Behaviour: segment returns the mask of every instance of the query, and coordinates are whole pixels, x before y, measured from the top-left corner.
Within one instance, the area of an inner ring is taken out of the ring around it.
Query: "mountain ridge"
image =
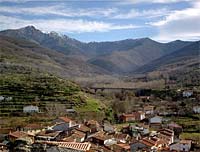
[[[0,35],[11,37],[18,39],[24,39],[51,50],[54,50],[63,54],[75,64],[90,65],[102,70],[106,73],[116,74],[123,75],[131,72],[145,65],[150,63],[155,60],[174,52],[194,42],[182,41],[178,40],[167,43],[163,43],[157,42],[149,38],[132,39],[128,39],[116,41],[95,42],[91,42],[85,43],[69,37],[65,35],[60,35],[56,32],[44,33],[33,26],[28,26],[20,29],[8,30],[0,31]]]

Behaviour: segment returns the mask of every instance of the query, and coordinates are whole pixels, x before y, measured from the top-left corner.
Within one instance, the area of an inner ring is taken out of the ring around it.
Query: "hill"
[[[168,83],[171,83],[176,85],[174,86],[185,87],[199,87],[200,85],[200,81],[199,77],[200,73],[200,41],[197,41],[185,47],[170,54],[153,61],[152,62],[141,67],[135,71],[133,75],[137,73],[144,73],[152,75],[160,75],[160,77],[164,77],[167,78]]]
[[[193,43],[178,50],[162,57],[155,60],[143,66],[136,70],[136,72],[148,72],[156,70],[163,70],[161,71],[168,70],[173,70],[172,66],[173,68],[179,69],[184,66],[194,66],[198,67],[198,65],[200,62],[199,60],[200,56],[200,41],[196,41],[198,42],[193,42]]]
[[[1,64],[1,68],[0,66],[1,71],[8,70],[10,67],[11,71],[14,67],[23,68],[30,67],[36,69],[58,75],[59,76],[66,77],[68,78],[76,76],[76,77],[81,76],[101,75],[102,73],[106,73],[106,71],[85,62],[77,59],[71,58],[60,52],[50,49],[44,47],[35,43],[26,40],[8,37],[4,36],[0,36],[0,52],[1,56],[0,58]]]

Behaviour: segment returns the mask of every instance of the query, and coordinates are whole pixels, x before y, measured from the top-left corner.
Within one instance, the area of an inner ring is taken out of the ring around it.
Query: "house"
[[[24,131],[30,134],[33,134],[34,135],[42,131],[43,130],[43,126],[39,125],[41,124],[35,124],[34,122],[33,124],[29,124],[23,128]]]
[[[24,137],[29,138],[33,141],[34,141],[34,135],[32,135],[22,131],[17,131],[13,132],[10,132],[8,135],[8,137],[9,141],[13,142],[20,138],[26,138]]]
[[[90,120],[86,122],[85,125],[91,129],[91,133],[96,133],[94,132],[100,131],[100,125],[97,121],[93,120]]]
[[[82,124],[78,125],[78,127],[76,129],[76,130],[81,132],[85,134],[86,138],[85,136],[86,139],[91,133],[91,129],[85,125],[83,124]]]
[[[84,141],[86,138],[86,134],[80,131],[74,130],[72,132],[72,136],[71,134],[70,138],[74,139],[74,142],[84,142]]]
[[[125,122],[129,122],[138,121],[145,119],[145,113],[141,111],[137,111],[139,112],[134,112],[130,114],[122,114],[120,117],[121,121]]]
[[[147,146],[141,142],[138,141],[134,141],[136,142],[131,143],[130,147],[131,145],[131,152],[141,151],[145,148],[147,148]]]
[[[150,128],[152,128],[156,130],[161,128],[162,126],[162,117],[158,116],[157,116],[150,118],[149,121]]]
[[[104,123],[103,128],[104,131],[108,133],[114,133],[115,131],[114,125],[113,127],[112,125],[108,123]]]
[[[167,125],[169,129],[173,130],[175,135],[179,136],[180,134],[183,130],[182,126],[179,125],[173,122]]]
[[[120,120],[123,122],[131,122],[135,121],[135,115],[133,114],[123,114],[120,116]]]
[[[183,91],[182,96],[185,97],[191,97],[193,95],[193,91],[191,90],[185,90],[187,91]]]
[[[154,136],[155,137],[146,137],[141,140],[140,141],[140,142],[153,151],[157,151],[161,150],[166,147],[166,141]]]
[[[150,115],[154,114],[154,111],[155,107],[153,106],[147,105],[149,106],[144,106],[143,110],[145,114]]]
[[[141,141],[140,139],[140,146],[143,147],[147,147],[149,149],[153,149],[156,144],[156,142],[159,140],[157,138],[147,137],[145,139],[144,137]]]
[[[157,136],[161,139],[167,141],[168,145],[169,145],[174,142],[174,131],[166,128],[159,130]]]
[[[104,146],[105,145],[111,145],[116,143],[116,142],[113,137],[106,135],[105,132],[100,132],[96,133],[93,137],[92,135],[89,140],[93,143],[95,144]]]
[[[136,120],[139,121],[145,119],[145,113],[141,111],[136,112],[134,113],[136,117]]]
[[[71,109],[66,109],[66,111],[68,114],[72,114],[76,113],[76,109],[75,111],[72,107]]]
[[[54,126],[53,124],[52,129],[55,131],[68,131],[73,125],[72,120],[70,118],[66,117],[60,117],[56,119],[53,121]]]
[[[0,152],[9,152],[8,147],[6,144],[2,143],[0,143]]]
[[[42,131],[37,134],[36,133],[36,138],[37,140],[52,141],[57,140],[61,137],[59,136],[61,132],[61,131],[46,130],[44,131]]]
[[[193,112],[199,114],[200,114],[200,106],[194,106],[193,108]]]
[[[177,151],[180,152],[178,151],[185,152],[189,152],[191,148],[192,142],[191,140],[181,140],[180,142],[176,143],[170,145],[170,151]]]
[[[39,110],[38,106],[28,105],[30,106],[27,106],[23,107],[23,112],[26,113],[38,113],[39,111]]]
[[[127,134],[119,133],[118,133],[114,134],[114,136],[115,140],[119,143],[127,143],[130,139],[131,137]]]
[[[113,147],[113,151],[116,152],[130,152],[130,145],[128,144],[114,144]]]
[[[149,125],[145,125],[141,124],[142,125],[131,125],[130,128],[132,132],[132,136],[137,137],[138,139],[139,136],[137,135],[143,135],[141,136],[149,134]]]

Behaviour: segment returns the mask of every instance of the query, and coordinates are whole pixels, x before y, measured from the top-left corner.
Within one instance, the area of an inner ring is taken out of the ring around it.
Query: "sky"
[[[157,41],[163,42],[167,42],[179,39],[180,40],[200,40],[200,0],[58,0],[42,0],[44,1],[36,0],[0,0],[0,30],[21,28],[30,25],[32,25],[44,32],[49,32],[54,31],[62,35],[66,35],[84,42],[95,41],[113,41],[125,39],[134,39],[148,37]]]

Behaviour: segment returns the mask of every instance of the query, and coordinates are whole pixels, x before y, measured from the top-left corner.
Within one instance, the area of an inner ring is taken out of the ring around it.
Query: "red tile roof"
[[[124,149],[129,150],[130,149],[130,145],[126,144],[118,144],[116,145]]]
[[[29,136],[33,136],[29,134],[21,131],[16,131],[8,134],[10,135],[8,136],[12,136],[16,138],[24,137]]]
[[[49,144],[56,145],[60,147],[71,149],[83,151],[87,151],[90,150],[91,144],[89,143],[84,143],[70,142],[64,142],[50,141],[44,141],[46,142],[42,142],[40,143]]]
[[[77,150],[84,151],[88,151],[90,149],[91,145],[92,144],[86,143],[80,143],[70,142],[72,143],[68,142],[70,143],[65,143],[59,144],[59,147],[61,147]]]
[[[23,128],[27,129],[41,129],[43,127],[39,124],[29,124]]]
[[[94,120],[90,120],[85,123],[88,125],[98,125],[98,122]]]
[[[81,124],[78,128],[75,129],[78,130],[82,132],[90,132],[92,130],[90,128],[86,126]]]
[[[59,119],[63,120],[63,121],[68,123],[69,122],[72,120],[67,117],[59,117]]]

